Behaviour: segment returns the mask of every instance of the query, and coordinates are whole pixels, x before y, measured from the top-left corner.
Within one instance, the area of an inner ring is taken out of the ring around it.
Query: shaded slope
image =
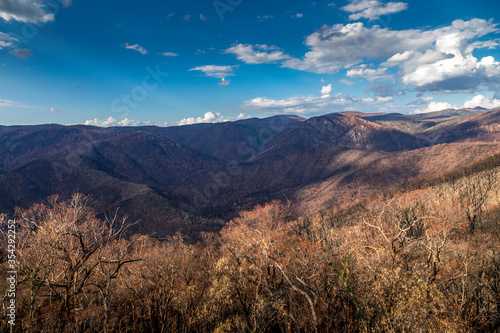
[[[425,133],[425,137],[436,143],[465,142],[479,141],[486,142],[495,142],[500,140],[500,110],[496,110],[485,113],[479,114],[473,117],[466,118],[458,123],[453,125],[441,128]]]
[[[185,178],[193,174],[202,173],[207,169],[212,170],[220,164],[216,159],[161,137],[143,132],[126,132],[120,135],[94,145],[91,152],[83,158],[91,168],[105,172],[114,177],[128,180],[136,183],[140,183],[157,188],[166,189],[175,186],[184,181]]]
[[[0,171],[6,171],[15,169],[34,161],[42,159],[57,159],[75,152],[82,153],[89,150],[91,146],[97,143],[111,138],[123,132],[118,130],[84,126],[39,125],[37,126],[22,126],[0,127]]]
[[[298,203],[300,212],[316,212],[344,204],[348,204],[367,197],[374,193],[380,193],[414,177],[433,177],[437,174],[447,172],[500,152],[500,144],[492,143],[470,142],[472,143],[459,143],[443,144],[410,151],[386,153],[376,155],[370,154],[360,158],[359,153],[346,152],[350,157],[350,161],[355,164],[351,169],[315,183],[311,183],[295,190],[294,202]],[[341,160],[337,159],[335,164],[342,165]]]

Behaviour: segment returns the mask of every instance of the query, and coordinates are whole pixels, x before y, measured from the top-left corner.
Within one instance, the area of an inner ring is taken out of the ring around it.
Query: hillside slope
[[[167,128],[154,127],[106,128],[52,125],[0,127],[0,212],[12,212],[15,206],[25,207],[55,193],[67,199],[76,191],[95,196],[94,204],[99,214],[110,213],[120,206],[120,213],[140,222],[139,228],[160,235],[172,234],[177,230],[211,230],[243,210],[276,199],[295,202],[299,215],[327,209],[359,200],[384,191],[410,179],[456,168],[500,151],[499,136],[500,111],[474,112],[459,110],[421,116],[370,114],[360,118],[358,113],[330,114],[305,120],[299,117],[281,116],[262,119],[249,119],[231,123],[205,124]],[[441,119],[439,125],[414,135],[377,123],[382,119],[408,124],[408,119]]]
[[[341,147],[372,150],[383,151],[399,151],[420,148],[428,145],[424,139],[420,139],[409,134],[353,116],[346,116],[339,114],[331,114],[318,117],[314,117],[285,129],[278,134],[268,143],[262,152],[255,159],[261,158],[265,156],[284,156],[309,149],[327,147]]]

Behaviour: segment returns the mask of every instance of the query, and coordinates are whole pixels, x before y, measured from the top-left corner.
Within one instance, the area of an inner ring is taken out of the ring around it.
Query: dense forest
[[[111,213],[99,220],[91,208],[92,198],[77,193],[67,202],[53,196],[27,209],[18,209],[15,216],[2,216],[2,271],[8,271],[8,221],[15,219],[17,271],[15,332],[410,332],[488,332],[500,329],[500,211],[499,156],[493,156],[468,167],[432,178],[414,179],[395,190],[375,195],[364,201],[296,219],[292,203],[274,201],[242,213],[216,233],[201,233],[197,239],[187,238],[181,234],[161,239],[148,235],[132,234],[134,222]],[[6,291],[3,296],[1,332],[9,331],[8,296]],[[9,281],[1,278],[0,289],[9,291]]]

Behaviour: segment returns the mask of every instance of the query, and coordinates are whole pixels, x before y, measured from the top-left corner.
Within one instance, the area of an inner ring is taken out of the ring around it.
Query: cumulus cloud
[[[395,54],[386,61],[386,62],[382,64],[389,67],[396,66],[401,62],[409,60],[414,53],[413,51],[406,51],[402,53],[397,53]]]
[[[176,57],[180,55],[172,52],[163,52],[161,55],[169,57]]]
[[[157,126],[161,127],[174,126],[189,125],[201,123],[216,123],[240,120],[250,118],[250,117],[241,112],[238,116],[232,117],[224,116],[219,113],[206,112],[203,117],[192,117],[181,119],[180,121],[164,122],[142,121],[126,118],[119,121],[111,116],[104,120],[97,118],[85,121],[84,125],[101,127],[142,126]],[[0,100],[0,107],[1,107],[4,100]],[[10,102],[9,100],[4,102]]]
[[[295,97],[279,100],[263,97],[259,97],[249,100],[245,100],[241,107],[252,111],[271,114],[320,114],[350,110],[367,111],[389,111],[393,110],[392,101],[392,97],[361,98],[343,93],[339,93],[333,96],[325,94],[319,97]],[[330,88],[326,88],[320,92],[327,92]]]
[[[397,67],[400,82],[408,86],[412,86],[421,91],[444,92],[464,91],[469,93],[481,88],[485,88],[496,93],[495,98],[500,98],[500,63],[492,56],[485,56],[479,59],[472,53],[479,48],[496,48],[499,40],[487,40],[487,35],[500,32],[495,23],[480,19],[472,19],[468,21],[455,20],[451,25],[428,30],[421,29],[393,30],[376,25],[369,27],[360,22],[348,24],[338,24],[331,26],[324,26],[317,31],[306,37],[305,44],[310,50],[300,59],[291,57],[275,46],[271,47],[274,51],[257,51],[259,45],[238,44],[225,51],[236,54],[239,59],[247,63],[261,63],[280,62],[282,67],[321,74],[333,74],[342,69],[348,69],[347,77],[362,77],[372,81],[381,80],[390,80],[391,76],[384,74],[388,67]],[[377,69],[363,67],[367,61],[382,61],[381,67]]]
[[[148,51],[143,47],[137,44],[134,44],[132,45],[128,43],[124,43],[126,44],[122,47],[126,48],[124,49],[128,49],[136,51],[144,55],[148,53]]]
[[[471,108],[480,107],[488,109],[491,109],[500,107],[500,100],[498,99],[489,99],[482,95],[477,95],[472,98],[472,99],[465,102],[463,107],[466,108]]]
[[[196,117],[185,118],[176,123],[178,124],[176,125],[189,125],[201,123],[216,123],[232,121],[233,121],[250,118],[247,116],[243,113],[240,113],[238,116],[234,117],[226,117],[221,115],[220,113],[206,112],[204,116],[202,117]]]
[[[303,14],[302,13],[298,13],[294,15],[291,17],[298,18],[302,18],[303,16]]]
[[[456,109],[458,106],[447,102],[435,101],[433,97],[421,97],[409,103],[408,105],[412,110],[409,112],[415,114],[427,113],[436,111],[440,111],[448,109]]]
[[[244,44],[236,44],[229,48],[224,51],[226,53],[236,54],[238,60],[240,60],[248,64],[256,64],[271,63],[279,61],[290,58],[290,56],[284,54],[282,50],[275,46],[270,46],[263,44],[254,45]]]
[[[9,53],[17,57],[22,59],[26,59],[28,56],[32,56],[32,52],[28,49],[16,49],[9,51]]]
[[[110,116],[109,118],[105,120],[101,120],[97,118],[96,118],[92,120],[88,120],[83,124],[90,126],[108,127],[123,126],[127,126],[131,122],[128,118],[123,119],[122,121],[118,121],[114,118]],[[140,124],[137,120],[136,125]]]
[[[381,67],[377,69],[368,68],[366,64],[361,65],[353,68],[347,71],[346,76],[353,78],[364,78],[370,81],[386,80],[391,78],[391,76],[385,73],[387,69],[386,67]]]
[[[330,97],[330,93],[331,94],[333,89],[332,88],[332,84],[328,84],[330,85],[325,86],[324,85],[320,91],[320,93],[322,98],[326,98]]]
[[[224,86],[226,86],[230,84],[230,80],[225,80],[227,79],[223,78],[219,81],[219,85]]]
[[[384,4],[376,0],[354,0],[350,2],[352,3],[340,8],[343,10],[350,13],[349,19],[354,20],[358,20],[362,18],[368,19],[370,21],[378,19],[380,16],[397,13],[407,9],[408,5],[402,2],[390,2]]]
[[[46,5],[44,0],[0,0],[0,17],[7,21],[13,20],[15,21],[37,23],[44,23],[54,21],[54,13],[50,13],[51,7]],[[64,5],[69,5],[72,1],[64,1]]]
[[[404,84],[413,86],[422,91],[440,91],[444,92],[459,91],[472,91],[481,87],[486,87],[500,94],[500,63],[491,56],[487,56],[480,59],[476,58],[473,54],[474,49],[489,44],[481,43],[468,43],[472,40],[499,31],[496,24],[486,20],[474,19],[469,21],[456,20],[450,26],[434,30],[437,32],[434,45],[423,52],[416,52],[407,60],[400,64],[401,79]]]
[[[281,66],[310,72],[335,74],[340,68],[349,68],[359,64],[366,60],[385,59],[407,50],[423,50],[431,48],[436,38],[436,33],[432,31],[424,31],[416,29],[394,31],[387,28],[382,28],[376,25],[368,28],[360,22],[345,25],[337,24],[330,27],[326,25],[306,38],[305,44],[311,50],[304,55],[303,59],[292,58],[283,62]]]
[[[222,79],[227,77],[230,76],[235,76],[234,72],[233,74],[234,69],[240,67],[238,66],[228,66],[210,65],[207,65],[203,66],[199,66],[188,70],[191,71],[199,71],[203,72],[206,76],[211,77]]]
[[[448,109],[453,109],[456,107],[455,106],[447,102],[431,101],[425,109],[416,109],[413,113],[419,114],[420,113],[427,113],[431,112],[440,111]]]
[[[101,120],[97,118],[90,120],[85,121],[85,125],[91,126],[106,127],[141,126],[161,126],[159,127],[171,126],[171,124],[167,122],[155,122],[147,121],[145,122],[137,120],[126,118],[119,121],[114,118],[110,116],[105,120]]]

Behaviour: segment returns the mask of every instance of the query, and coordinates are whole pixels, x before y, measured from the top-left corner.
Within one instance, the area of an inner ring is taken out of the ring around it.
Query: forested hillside
[[[104,220],[96,218],[89,206],[89,198],[76,193],[68,202],[53,197],[10,216],[2,216],[3,227],[7,226],[9,217],[17,220],[17,243],[18,270],[16,331],[85,332],[344,332],[364,331],[369,332],[436,331],[441,332],[490,332],[500,328],[500,189],[499,185],[500,155],[495,155],[451,172],[414,179],[393,190],[355,204],[297,218],[293,217],[294,204],[274,201],[242,213],[226,225],[220,233],[204,233],[198,242],[191,242],[181,234],[162,240],[131,232],[134,222],[110,215]],[[7,270],[6,253],[2,253],[2,271]],[[8,290],[6,279],[1,279],[1,289]],[[7,330],[4,310],[1,331]],[[2,245],[8,241],[3,233]]]

